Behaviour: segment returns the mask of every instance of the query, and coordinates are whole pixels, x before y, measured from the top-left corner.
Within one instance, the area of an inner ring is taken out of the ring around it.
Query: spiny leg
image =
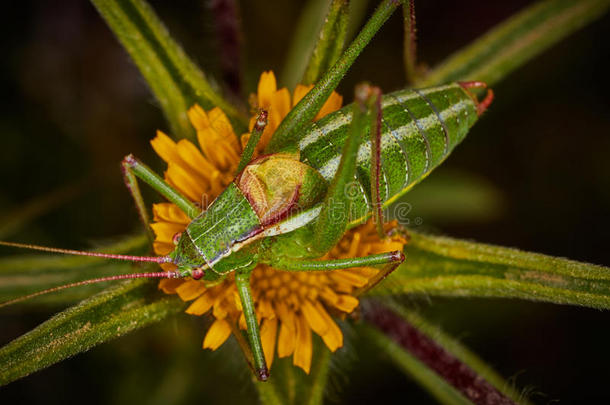
[[[125,175],[126,183],[135,201],[142,219],[148,221],[148,215],[134,176],[142,180],[163,196],[180,208],[191,219],[195,218],[201,211],[187,198],[166,182],[158,175],[147,166],[130,154],[123,159],[122,166]],[[132,188],[132,184],[136,185],[135,189]]]
[[[260,331],[250,287],[250,281],[251,269],[244,271],[236,271],[235,280],[247,326],[247,334],[253,358],[255,371],[258,379],[262,381],[266,381],[269,375],[267,364],[265,359],[260,335]]]
[[[370,127],[371,145],[371,198],[373,206],[372,213],[375,226],[380,239],[385,239],[383,212],[383,208],[380,195],[381,159],[381,126],[382,118],[381,95],[381,90],[377,87],[370,87],[367,99],[367,106],[371,111],[371,123]]]
[[[311,247],[313,251],[322,255],[331,249],[341,238],[346,230],[353,199],[349,194],[350,183],[354,181],[357,163],[357,153],[365,133],[370,111],[368,106],[372,88],[366,84],[360,84],[355,91],[355,101],[353,105],[353,115],[347,138],[343,148],[340,162],[337,172],[330,185],[326,195],[319,215],[314,226],[314,240]]]
[[[303,260],[287,259],[283,258],[273,259],[269,265],[280,270],[301,272],[302,271],[330,271],[358,267],[365,267],[390,264],[398,265],[404,261],[405,257],[402,251],[393,251],[360,257],[339,259],[323,260]]]
[[[128,166],[124,160],[121,166],[124,183],[133,199],[141,222],[145,229],[150,243],[154,242],[154,235],[150,226],[150,221],[148,211],[141,193],[136,177],[133,172]]]

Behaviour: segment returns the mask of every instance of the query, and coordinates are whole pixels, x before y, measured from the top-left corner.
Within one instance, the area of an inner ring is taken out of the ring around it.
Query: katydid
[[[141,219],[148,226],[148,215],[135,178],[142,180],[185,212],[192,219],[185,231],[175,237],[176,249],[165,257],[140,257],[76,251],[4,242],[0,244],[62,253],[104,257],[113,259],[176,264],[176,271],[121,275],[73,283],[32,294],[0,305],[5,305],[56,290],[97,282],[128,278],[189,277],[209,285],[217,283],[233,273],[247,325],[247,332],[255,373],[260,380],[266,380],[269,374],[261,345],[260,332],[250,288],[250,274],[259,263],[284,271],[327,271],[365,266],[384,266],[378,281],[396,268],[405,258],[403,252],[397,251],[346,259],[320,260],[341,238],[348,228],[361,223],[371,215],[379,225],[383,221],[381,208],[390,204],[426,176],[446,158],[493,100],[491,89],[481,102],[470,92],[470,88],[486,88],[482,82],[465,82],[418,90],[404,90],[381,96],[379,89],[365,84],[357,87],[353,104],[312,123],[301,133],[295,133],[276,152],[250,159],[266,122],[267,112],[262,111],[234,181],[203,211],[132,155],[126,157],[122,164],[125,181],[136,203]],[[382,226],[378,226],[380,237],[384,236]]]

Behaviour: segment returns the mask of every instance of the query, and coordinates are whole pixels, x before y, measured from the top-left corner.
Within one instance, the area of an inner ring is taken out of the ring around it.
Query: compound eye
[[[191,276],[193,280],[199,280],[204,277],[205,273],[205,271],[200,268],[198,268],[193,270]]]
[[[180,239],[182,234],[181,232],[177,232],[179,233],[175,233],[172,238],[172,241],[174,245],[178,245]]]

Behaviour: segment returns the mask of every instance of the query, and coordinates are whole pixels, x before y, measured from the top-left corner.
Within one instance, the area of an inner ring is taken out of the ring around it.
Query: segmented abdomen
[[[380,197],[383,202],[387,202],[399,196],[424,177],[444,160],[453,149],[465,136],[469,129],[477,121],[477,112],[475,102],[458,83],[418,90],[403,90],[385,95],[382,102],[383,116],[382,120]],[[332,179],[338,167],[343,146],[351,120],[351,105],[325,117],[307,128],[305,137],[298,143],[301,153],[301,160],[315,168],[328,180]],[[357,175],[349,191],[356,199],[351,215],[351,220],[356,220],[366,215],[371,209],[370,199],[371,165],[371,143],[368,137],[359,149]]]

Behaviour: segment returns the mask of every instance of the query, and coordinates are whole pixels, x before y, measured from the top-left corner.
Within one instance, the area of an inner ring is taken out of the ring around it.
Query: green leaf
[[[311,121],[351,66],[360,53],[401,2],[397,0],[384,0],[379,6],[356,38],[335,64],[296,105],[283,120],[271,139],[267,148],[267,152],[273,152],[295,140],[294,137],[301,133],[302,127]]]
[[[550,0],[538,2],[500,24],[465,48],[456,52],[435,68],[424,78],[415,84],[419,87],[430,86],[460,80],[476,80],[483,81],[491,85],[499,81],[534,57],[580,28],[605,14],[610,5],[610,0]]]
[[[168,316],[182,311],[186,305],[178,298],[166,295],[158,291],[156,281],[142,280],[135,280],[118,284],[56,315],[33,330],[0,348],[0,385],[4,385],[79,353],[87,350],[101,343],[128,333],[134,330],[162,320]]]
[[[504,379],[490,366],[474,353],[455,339],[441,330],[441,328],[432,324],[422,317],[415,311],[401,304],[395,300],[384,300],[383,303],[390,308],[410,325],[418,330],[418,331],[441,347],[445,351],[468,367],[480,377],[489,383],[496,389],[507,397],[518,403],[525,404],[529,403],[520,392],[515,389],[511,384]]]
[[[0,259],[0,302],[4,302],[18,297],[60,285],[92,278],[121,274],[125,274],[135,272],[131,263],[111,261],[102,258],[56,255],[26,255],[24,256],[11,256]],[[76,288],[68,289],[26,301],[22,305],[36,305],[54,303],[52,304],[70,302],[87,297],[105,288],[102,283]],[[100,247],[97,251],[120,254],[131,254],[142,253],[148,242],[146,236],[131,237],[113,244]]]
[[[321,76],[325,72],[331,68],[337,61],[343,49],[347,31],[349,9],[347,0],[333,0],[323,25],[318,36],[318,41],[315,46],[303,77],[302,84],[309,84],[315,83]]]
[[[288,50],[281,77],[281,83],[290,89],[294,88],[303,75],[310,57],[315,46],[317,37],[316,35],[324,24],[325,16],[331,0],[308,0],[302,8],[300,13],[300,17],[297,23],[291,44]]]
[[[610,309],[610,268],[508,248],[449,238],[422,234],[417,232],[409,231],[411,238],[405,249],[407,259],[384,283],[369,293],[376,294],[391,293],[469,297],[493,297],[518,298],[562,304],[578,305],[603,309]]]
[[[377,351],[386,355],[395,365],[419,384],[427,391],[438,401],[443,404],[460,405],[473,404],[461,395],[462,394],[432,370],[410,353],[405,350],[393,340],[376,328],[367,324],[360,324],[357,328],[358,332],[374,345]]]
[[[177,42],[173,39],[152,8],[143,0],[91,0],[125,49],[129,53],[153,92],[164,112],[174,136],[194,139],[194,130],[190,124],[186,112],[193,104],[198,103],[204,108],[219,107],[227,114],[238,133],[246,128],[247,122],[236,109],[221,97],[198,67],[185,53]]]

